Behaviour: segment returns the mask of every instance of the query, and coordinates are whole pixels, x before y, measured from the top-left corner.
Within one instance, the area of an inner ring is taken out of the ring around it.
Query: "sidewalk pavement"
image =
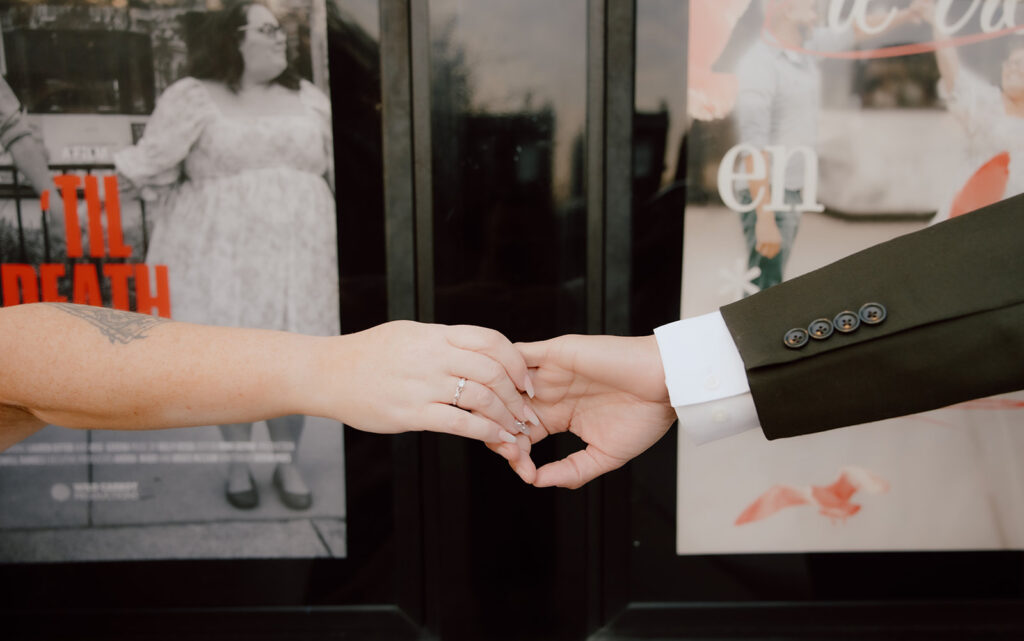
[[[198,462],[213,458],[221,442],[217,427],[131,432],[69,430],[50,426],[0,456],[0,562],[147,559],[242,558],[344,556],[346,550],[344,452],[341,425],[324,419],[308,417],[296,460],[313,492],[314,504],[308,511],[294,511],[281,504],[271,483],[273,462],[260,462],[250,465],[260,493],[260,506],[242,512],[228,504],[224,496],[226,462]],[[77,452],[80,459],[92,447],[94,458],[110,460],[117,451],[147,452],[155,462],[142,462],[144,454],[120,455],[121,462],[46,464],[58,451]],[[264,424],[254,425],[254,442],[266,445],[269,439]],[[158,457],[155,452],[176,452]]]

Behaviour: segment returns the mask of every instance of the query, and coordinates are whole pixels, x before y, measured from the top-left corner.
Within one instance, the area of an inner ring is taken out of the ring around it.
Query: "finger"
[[[578,451],[561,460],[546,464],[537,470],[534,485],[538,487],[546,487],[555,486],[573,489],[579,488],[600,475],[620,467],[624,462],[609,457],[592,446],[588,446],[585,450]]]
[[[501,403],[520,421],[537,421],[538,417],[531,409],[527,409],[525,402],[516,385],[509,377],[507,370],[497,361],[481,353],[460,349],[450,366],[450,372],[453,376],[466,378],[487,387],[499,398]],[[513,430],[514,434],[519,430]]]
[[[486,443],[487,447],[507,460],[515,473],[527,484],[533,484],[536,478],[536,467],[529,454],[530,442],[525,436],[519,435],[517,444],[505,443],[496,444]]]
[[[442,403],[429,403],[423,412],[421,426],[425,430],[450,434],[491,443],[515,443],[515,437],[504,429],[501,425],[483,416]]]
[[[526,392],[532,398],[534,394],[533,386],[528,372],[528,368],[523,358],[519,352],[505,336],[494,330],[468,325],[452,326],[447,335],[449,343],[458,348],[484,355],[498,362],[506,371],[507,375],[518,389]]]
[[[537,342],[520,342],[515,344],[516,349],[519,351],[528,367],[534,368],[541,366],[546,359],[552,341],[539,341]]]
[[[520,428],[516,423],[517,419],[500,398],[496,395],[492,389],[472,380],[467,380],[457,406],[462,409],[476,413],[483,416],[500,425],[513,436],[520,433]]]

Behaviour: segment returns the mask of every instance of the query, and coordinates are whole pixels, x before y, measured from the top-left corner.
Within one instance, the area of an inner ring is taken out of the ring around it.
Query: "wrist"
[[[649,372],[650,376],[646,380],[645,389],[650,400],[662,403],[667,407],[671,407],[669,393],[666,383],[665,371],[658,343],[655,334],[637,338],[638,353],[642,356],[644,372]]]
[[[343,336],[328,337],[293,335],[294,343],[291,349],[290,365],[286,370],[285,380],[282,388],[293,413],[341,420],[339,407],[347,407],[349,400],[346,393],[352,387],[339,375],[342,369],[332,365],[339,362],[347,362],[347,358],[343,355],[347,342]]]

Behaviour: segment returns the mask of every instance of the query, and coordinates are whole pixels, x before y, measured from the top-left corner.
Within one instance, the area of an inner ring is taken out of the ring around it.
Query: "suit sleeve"
[[[1024,388],[1024,196],[1018,196],[882,244],[723,308],[721,312],[741,354],[760,423],[768,438],[788,437],[924,411],[966,400]],[[857,313],[869,302],[883,306],[885,319],[877,323],[860,322],[852,331],[832,331],[826,338],[810,338],[798,349],[785,345],[784,338],[791,329],[806,330],[819,318],[833,322],[841,312]]]

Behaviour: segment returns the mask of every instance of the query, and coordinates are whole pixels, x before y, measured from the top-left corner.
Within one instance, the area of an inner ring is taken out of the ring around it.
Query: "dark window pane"
[[[379,19],[377,0],[337,0],[328,3],[328,35],[337,189],[339,259],[340,266],[341,324],[345,334],[362,330],[387,321],[381,118]]]
[[[446,323],[473,323],[491,327],[524,341],[584,330],[585,211],[582,174],[586,89],[586,1],[549,2],[545,0],[489,0],[470,3],[438,0],[431,2],[435,282],[436,320]]]
[[[153,58],[150,39],[147,34],[118,31],[26,30],[7,31],[3,38],[8,71],[7,79],[28,110],[34,113],[113,113],[148,115],[154,108]]]

